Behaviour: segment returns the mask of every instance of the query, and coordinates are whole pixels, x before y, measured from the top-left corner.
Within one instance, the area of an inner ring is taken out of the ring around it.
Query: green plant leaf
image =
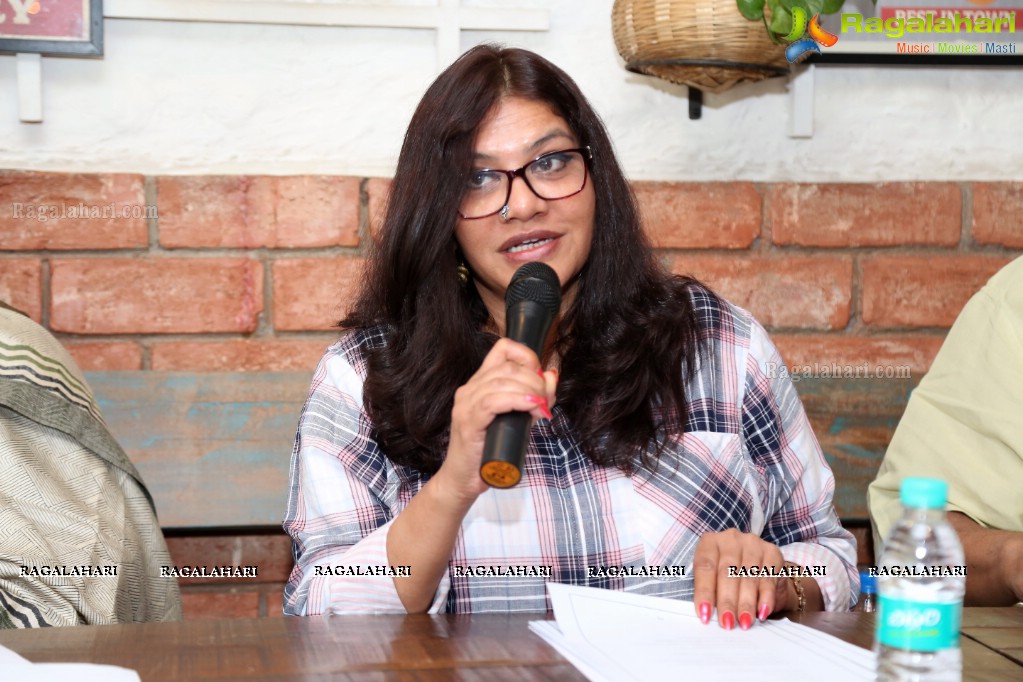
[[[822,6],[821,13],[826,14],[832,14],[840,10],[846,0],[824,0]],[[876,4],[876,0],[872,1]]]
[[[767,18],[766,13],[762,21],[763,21],[765,31],[772,42],[779,45],[784,45],[785,43],[778,35],[771,31]]]
[[[740,13],[747,19],[753,21],[760,20],[764,14],[764,10],[765,0],[737,0],[737,6]]]
[[[780,5],[776,9],[772,9],[772,14],[769,28],[773,32],[781,36],[785,36],[792,31],[792,17],[789,11]]]
[[[782,4],[787,0],[766,0],[766,5],[770,12],[765,12],[763,21],[768,34],[772,41],[778,44],[785,44],[781,37],[785,35],[791,30],[791,15]],[[787,30],[784,32],[780,32],[775,26],[779,26]]]

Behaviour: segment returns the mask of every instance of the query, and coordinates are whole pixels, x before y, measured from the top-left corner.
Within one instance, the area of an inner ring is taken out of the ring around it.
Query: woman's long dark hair
[[[369,258],[366,281],[358,301],[340,326],[382,331],[384,341],[369,350],[364,396],[381,448],[392,461],[433,474],[445,458],[454,392],[472,376],[497,338],[486,330],[489,315],[474,286],[460,286],[456,272],[459,260],[454,228],[466,177],[471,170],[474,140],[484,118],[502,97],[513,96],[544,102],[566,121],[581,145],[592,148],[590,174],[596,197],[594,235],[589,257],[577,280],[575,300],[557,328],[555,348],[562,360],[557,400],[584,452],[596,463],[632,471],[637,461],[656,461],[667,434],[682,430],[687,407],[683,388],[695,370],[700,339],[697,317],[686,288],[697,285],[694,280],[669,275],[659,266],[641,228],[634,196],[619,166],[603,124],[570,77],[545,59],[528,51],[483,45],[473,48],[442,73],[428,89],[411,120],[398,161],[380,239]]]

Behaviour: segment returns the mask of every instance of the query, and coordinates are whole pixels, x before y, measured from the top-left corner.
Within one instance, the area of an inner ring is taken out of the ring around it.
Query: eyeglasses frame
[[[490,217],[499,213],[507,206],[510,199],[514,178],[520,177],[529,190],[537,197],[544,201],[557,201],[575,196],[585,189],[589,173],[589,163],[593,157],[591,146],[587,145],[582,147],[556,150],[542,154],[516,170],[493,169],[489,168],[477,169],[472,172],[483,172],[502,173],[509,177],[509,182],[505,200],[500,208],[488,214],[472,217],[467,217],[458,210],[458,215],[465,220],[478,220]],[[533,188],[525,174],[525,170],[538,161],[546,157],[571,152],[577,152],[582,154],[584,163],[584,176],[582,186],[576,191],[565,196],[552,199],[544,197]]]

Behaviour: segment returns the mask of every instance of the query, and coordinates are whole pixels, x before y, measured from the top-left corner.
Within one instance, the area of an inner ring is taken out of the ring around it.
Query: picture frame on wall
[[[847,0],[838,12],[820,17],[821,27],[838,37],[837,42],[811,58],[811,63],[832,64],[867,64],[912,65],[916,64],[988,66],[1023,66],[1023,0],[877,0],[876,5],[870,0]],[[999,22],[999,31],[927,31],[911,30],[935,25],[938,19],[953,19],[955,15],[972,21],[978,18]],[[1008,17],[1014,17],[1015,32],[1004,31]],[[843,14],[852,16],[843,26]],[[874,20],[868,29],[867,20]]]
[[[102,0],[0,0],[0,54],[35,53],[52,56],[78,56],[101,57],[103,53],[103,15]]]

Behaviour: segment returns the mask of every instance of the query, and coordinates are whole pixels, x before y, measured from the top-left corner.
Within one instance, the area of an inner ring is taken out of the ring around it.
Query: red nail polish
[[[762,604],[758,613],[758,620],[763,621],[770,615],[770,612],[766,603]]]
[[[753,619],[751,614],[747,612],[743,612],[739,618],[739,625],[742,630],[748,630],[752,627],[752,623]]]
[[[711,614],[711,605],[707,602],[702,602],[699,607],[699,617],[702,623],[706,625],[709,621]]]
[[[734,615],[729,611],[722,614],[724,615],[720,617],[720,621],[725,630],[731,630],[735,627],[735,622]]]
[[[527,395],[525,399],[537,405],[546,419],[551,420],[553,419],[553,415],[548,406],[547,399],[534,395]]]

